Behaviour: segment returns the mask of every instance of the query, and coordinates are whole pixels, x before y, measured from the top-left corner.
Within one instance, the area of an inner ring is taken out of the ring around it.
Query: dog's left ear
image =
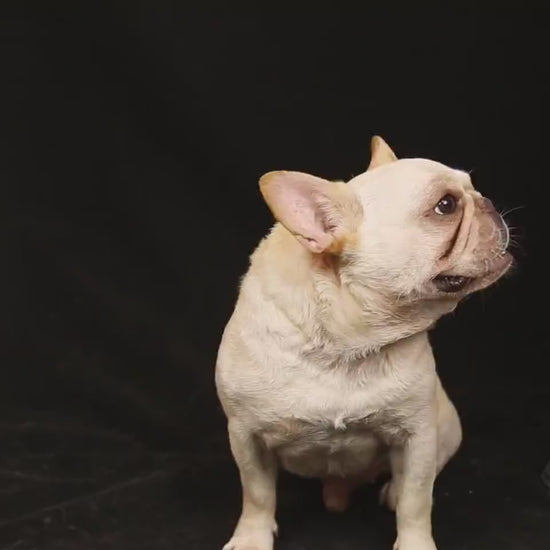
[[[387,143],[379,136],[374,136],[371,141],[371,160],[367,170],[371,170],[380,166],[397,161],[397,157]]]
[[[339,182],[331,182],[306,173],[286,171],[273,171],[262,176],[259,183],[261,192],[274,217],[294,235],[297,240],[313,253],[329,252],[334,253],[341,251],[346,238],[358,225],[362,216],[362,207],[354,193],[346,184]]]

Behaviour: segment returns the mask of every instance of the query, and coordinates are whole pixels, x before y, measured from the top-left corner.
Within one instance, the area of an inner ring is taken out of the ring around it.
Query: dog
[[[427,159],[399,159],[383,139],[376,136],[371,141],[371,160],[367,170],[346,183],[329,181],[302,172],[276,171],[265,174],[259,181],[260,191],[277,222],[252,255],[248,272],[243,279],[236,307],[223,333],[216,365],[216,388],[228,422],[229,441],[242,483],[242,512],[233,535],[223,550],[272,550],[276,531],[276,482],[279,466],[298,475],[323,479],[324,504],[331,511],[345,511],[354,488],[387,472],[392,476],[381,492],[381,500],[396,512],[397,534],[394,550],[435,550],[431,524],[432,492],[435,477],[459,448],[462,437],[461,420],[439,381],[427,333],[440,317],[454,310],[461,299],[496,282],[511,266],[509,230],[491,202],[474,189],[468,174]]]

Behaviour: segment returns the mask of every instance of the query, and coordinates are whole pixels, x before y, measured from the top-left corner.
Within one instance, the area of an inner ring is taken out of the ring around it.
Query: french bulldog
[[[345,183],[294,171],[273,171],[260,178],[259,189],[277,222],[252,255],[248,272],[243,279],[237,304],[224,332],[216,365],[216,386],[228,423],[229,442],[242,483],[242,512],[233,535],[223,550],[272,550],[277,527],[275,518],[277,470],[282,467],[294,474],[322,479],[324,504],[331,511],[345,511],[354,488],[387,472],[392,478],[382,489],[380,499],[396,512],[397,534],[394,550],[435,550],[431,524],[432,492],[435,477],[456,452],[462,440],[461,422],[439,379],[427,333],[440,317],[454,310],[461,299],[496,282],[511,266],[508,227],[490,201],[474,189],[469,174],[426,159],[398,159],[382,138],[373,137],[368,170]]]

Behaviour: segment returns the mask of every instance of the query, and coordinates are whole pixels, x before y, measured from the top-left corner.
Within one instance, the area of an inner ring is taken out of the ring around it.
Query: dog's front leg
[[[432,537],[431,517],[433,485],[436,473],[437,433],[435,411],[429,410],[417,423],[413,432],[401,448],[394,451],[401,454],[398,460],[392,460],[392,465],[398,466],[401,470],[393,481],[397,481],[397,538],[394,549],[403,550],[436,550],[435,544]]]
[[[242,488],[242,513],[232,538],[222,550],[273,550],[273,536],[277,529],[275,518],[277,465],[276,460],[272,453],[263,447],[251,433],[241,423],[231,420],[228,425],[231,449],[240,473]]]

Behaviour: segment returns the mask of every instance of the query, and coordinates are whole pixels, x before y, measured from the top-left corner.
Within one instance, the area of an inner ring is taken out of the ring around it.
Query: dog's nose
[[[491,200],[485,197],[481,197],[481,210],[493,218],[498,224],[502,223],[501,217],[498,213]]]
[[[499,231],[499,235],[502,241],[504,250],[508,247],[510,238],[509,230],[502,216],[498,212],[489,198],[483,197],[481,200],[481,209],[492,218],[492,219]]]
[[[483,209],[490,213],[491,213],[496,210],[491,200],[485,197],[483,197],[482,200],[482,205]]]

